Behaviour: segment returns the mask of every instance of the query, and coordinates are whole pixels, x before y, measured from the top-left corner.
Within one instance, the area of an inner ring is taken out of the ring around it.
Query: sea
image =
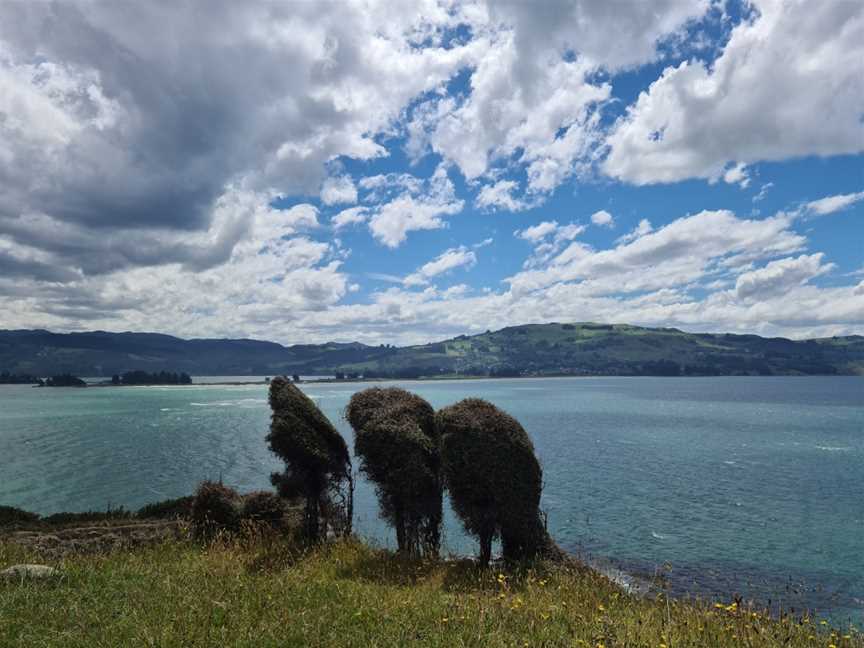
[[[531,436],[544,471],[542,504],[551,534],[563,548],[604,569],[657,583],[674,595],[729,602],[736,595],[779,611],[810,614],[835,624],[864,626],[864,377],[711,377],[707,378],[589,377],[378,382],[409,388],[439,408],[467,397],[486,398],[518,419]],[[0,503],[42,513],[130,508],[191,493],[202,479],[220,480],[242,491],[269,488],[269,475],[281,465],[264,444],[270,418],[264,377],[203,377],[191,386],[52,388],[0,385]],[[307,383],[302,385],[353,447],[353,434],[342,413],[351,395],[373,383]],[[393,546],[393,533],[378,517],[374,489],[360,478],[355,497],[355,530],[375,544]],[[443,533],[446,553],[470,556],[477,548],[448,509]]]

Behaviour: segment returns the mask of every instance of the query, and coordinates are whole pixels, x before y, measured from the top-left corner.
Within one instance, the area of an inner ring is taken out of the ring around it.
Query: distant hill
[[[0,330],[0,371],[41,376],[67,373],[85,376],[109,376],[130,371],[181,371],[194,375],[360,374],[372,377],[427,377],[447,375],[488,376],[551,375],[864,375],[864,336],[850,336],[799,341],[750,335],[688,333],[675,329],[589,323],[552,323],[509,327],[472,336],[461,336],[432,344],[402,347],[335,343],[286,346],[270,342],[242,339],[182,339],[162,334],[93,332],[60,334],[42,330]]]

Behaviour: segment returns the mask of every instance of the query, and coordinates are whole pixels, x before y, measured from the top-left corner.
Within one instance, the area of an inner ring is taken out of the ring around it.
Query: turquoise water
[[[726,377],[678,379],[630,378],[519,379],[400,383],[439,407],[471,395],[489,399],[518,418],[532,436],[544,467],[544,505],[553,535],[566,549],[646,574],[665,569],[674,592],[724,597],[737,592],[783,608],[810,608],[839,622],[864,622],[864,379],[832,377],[758,378]],[[201,479],[220,479],[243,490],[268,487],[268,474],[280,467],[263,443],[269,420],[265,385],[63,389],[35,389],[24,386],[0,386],[0,502],[44,513],[121,505],[137,507],[151,501],[190,493]],[[351,394],[366,384],[311,384],[304,387],[351,442],[351,431],[340,415]],[[373,491],[361,482],[356,501],[358,531],[386,545],[393,540],[378,520]],[[445,534],[446,547],[455,553],[475,550],[450,515]]]

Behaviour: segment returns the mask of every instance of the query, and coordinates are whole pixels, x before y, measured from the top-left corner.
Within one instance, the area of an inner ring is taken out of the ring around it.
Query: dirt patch
[[[69,554],[100,553],[156,544],[172,538],[178,538],[184,535],[187,524],[181,521],[171,520],[141,521],[126,521],[122,523],[78,526],[50,529],[36,529],[0,531],[0,541],[18,544],[49,558],[58,558]]]

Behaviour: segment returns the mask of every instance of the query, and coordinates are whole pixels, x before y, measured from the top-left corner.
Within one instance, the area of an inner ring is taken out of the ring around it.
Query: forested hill
[[[0,372],[23,375],[51,375],[59,373],[92,376],[109,376],[130,371],[180,371],[195,375],[257,375],[296,374],[305,375],[358,374],[371,377],[563,375],[733,375],[864,374],[864,336],[851,336],[799,341],[750,335],[688,333],[672,329],[586,323],[562,324],[522,325],[420,346],[400,347],[335,343],[289,346],[247,339],[182,339],[162,334],[93,332],[60,334],[39,330],[0,331]]]

